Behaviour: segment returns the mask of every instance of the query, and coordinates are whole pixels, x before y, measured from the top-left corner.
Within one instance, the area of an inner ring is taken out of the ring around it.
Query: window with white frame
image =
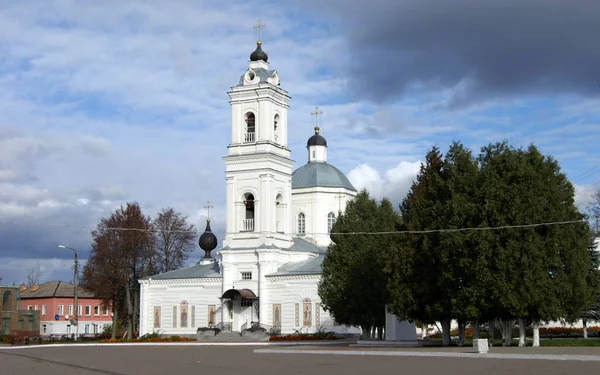
[[[108,305],[104,305],[103,308],[103,315],[108,315],[108,309],[109,311]]]
[[[69,325],[71,324],[67,325],[67,333],[70,334],[71,332],[71,325]]]
[[[327,217],[328,233],[332,233],[331,232],[333,225],[336,221],[335,214],[332,212],[330,212]]]
[[[95,316],[99,315],[99,307],[100,306],[96,305],[94,307],[94,315],[97,315]]]
[[[47,333],[47,326],[48,325],[44,324],[42,326],[42,333]]]
[[[72,315],[73,313],[73,305],[68,305],[67,308],[67,313],[68,315]]]
[[[77,315],[80,316],[82,315],[82,305],[78,305],[77,308]]]
[[[42,316],[46,315],[47,311],[47,305],[42,305],[41,315],[44,315]]]
[[[33,310],[32,305],[28,305],[27,308],[27,310],[32,310],[32,308]]]
[[[85,308],[85,315],[89,316],[90,314],[91,316],[91,305],[86,305]]]
[[[85,328],[84,326],[85,332],[86,334],[90,333],[90,326],[89,324],[85,324]]]
[[[305,218],[305,214],[303,213],[299,213],[298,216],[298,234],[305,234],[306,226]]]
[[[58,315],[62,316],[64,313],[64,305],[58,305],[57,307],[57,311]]]
[[[244,280],[252,280],[252,272],[241,272],[241,279]]]
[[[34,310],[38,311],[39,309],[39,305],[35,305],[34,308]]]

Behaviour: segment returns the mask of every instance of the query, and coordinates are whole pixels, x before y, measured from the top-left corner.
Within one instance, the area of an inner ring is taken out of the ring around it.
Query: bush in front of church
[[[270,336],[269,341],[296,341],[319,340],[336,340],[337,338],[335,332],[329,331],[325,331],[324,329],[320,329],[314,333],[303,333],[297,330],[294,334],[286,335],[278,335]]]

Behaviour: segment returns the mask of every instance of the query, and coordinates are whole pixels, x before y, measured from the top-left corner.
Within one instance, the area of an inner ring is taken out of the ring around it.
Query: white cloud
[[[375,198],[380,199],[385,197],[390,199],[395,206],[399,204],[409,191],[412,183],[420,170],[421,161],[411,162],[402,161],[394,167],[384,172],[383,177],[378,171],[366,164],[361,164],[348,173],[348,177],[353,184],[358,190],[365,189]]]
[[[600,191],[600,187],[598,184],[600,181],[598,183],[586,185],[582,185],[574,184],[575,192],[575,204],[580,210],[580,211],[584,212],[589,204],[592,203],[594,194]]]

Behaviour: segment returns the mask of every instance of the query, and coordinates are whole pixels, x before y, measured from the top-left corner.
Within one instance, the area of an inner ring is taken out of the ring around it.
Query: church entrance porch
[[[222,295],[221,300],[225,313],[223,319],[224,323],[223,326],[234,332],[240,332],[251,327],[254,323],[259,321],[259,299],[250,289],[229,289]]]

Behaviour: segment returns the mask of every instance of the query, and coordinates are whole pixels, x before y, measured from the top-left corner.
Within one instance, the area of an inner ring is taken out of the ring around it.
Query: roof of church
[[[156,280],[167,279],[181,279],[204,278],[218,278],[222,277],[219,271],[218,262],[213,262],[208,264],[198,265],[193,266],[180,269],[159,274],[144,278],[146,280],[151,278]]]
[[[345,188],[349,190],[356,191],[356,190],[345,175],[337,168],[325,162],[310,162],[295,170],[292,175],[292,189],[315,187],[328,187]]]
[[[320,274],[322,271],[322,264],[324,259],[324,255],[320,255],[318,256],[304,261],[296,262],[290,262],[283,265],[279,268],[277,272],[270,274],[266,275],[267,277],[272,276],[300,275]]]
[[[253,70],[255,74],[259,79],[259,83],[268,83],[268,78],[273,76],[273,75],[276,71],[277,70],[269,69],[269,70],[262,68],[255,68],[251,69]],[[239,84],[241,86],[242,86],[244,82],[245,73],[240,77]]]
[[[322,254],[328,250],[324,247],[321,247],[303,238],[297,237],[292,238],[293,243],[291,247],[287,248],[281,248],[274,245],[261,245],[257,248],[258,247],[237,247],[233,248],[228,246],[223,247],[221,250],[242,250],[265,249],[279,249],[284,251],[301,252],[309,252],[313,253]]]

